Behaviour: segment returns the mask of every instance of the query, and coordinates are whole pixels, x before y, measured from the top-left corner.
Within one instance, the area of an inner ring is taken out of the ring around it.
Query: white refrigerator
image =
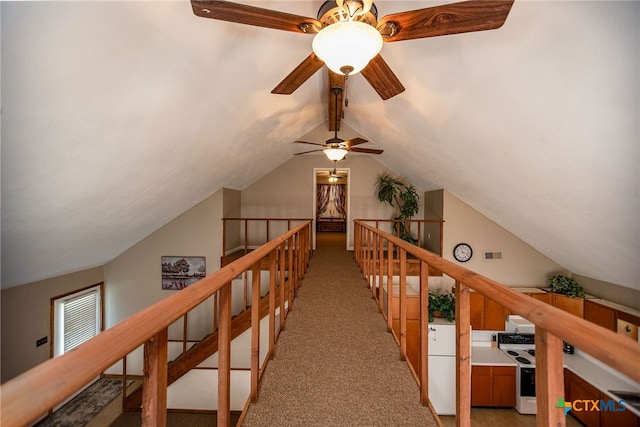
[[[446,321],[442,319],[434,319],[435,322],[429,323],[428,361],[429,381],[429,398],[436,412],[440,415],[455,415],[456,411],[456,333],[455,324]]]

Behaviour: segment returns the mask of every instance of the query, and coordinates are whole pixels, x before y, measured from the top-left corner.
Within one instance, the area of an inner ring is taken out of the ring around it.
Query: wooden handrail
[[[562,369],[561,341],[581,344],[579,349],[633,380],[640,382],[640,371],[637,367],[640,344],[614,332],[521,293],[416,246],[356,219],[354,228],[355,242],[355,256],[369,284],[383,263],[373,242],[373,236],[379,236],[386,241],[389,249],[387,264],[391,266],[394,246],[401,258],[407,253],[420,260],[424,265],[434,267],[456,280],[456,320],[469,324],[469,306],[468,289],[473,289],[533,323],[536,328],[536,346],[541,346],[541,352],[536,351],[537,366],[536,373],[537,387],[541,387],[541,398],[537,399],[539,418],[548,417],[537,425],[550,425],[550,420],[557,416],[558,411],[551,413],[550,408],[560,395],[563,374]],[[470,425],[468,407],[461,408],[459,395],[457,425]],[[402,284],[406,283],[405,271],[400,266],[400,310],[402,318]],[[458,383],[458,395],[463,394],[463,403],[470,404],[469,396],[464,396],[468,386]],[[462,364],[461,354],[467,358],[465,345],[459,345],[458,361]],[[425,283],[428,278],[420,274],[421,293],[428,291]],[[401,326],[400,331],[401,354],[405,353],[402,341],[403,330]],[[388,286],[391,287],[391,273],[388,267]],[[458,340],[462,338],[461,327],[458,323]],[[428,387],[422,380],[421,387]],[[421,336],[426,336],[425,331],[421,331]],[[463,370],[464,375],[468,378],[469,374]],[[559,422],[564,425],[564,419]]]
[[[270,222],[286,222],[287,227],[287,231],[291,230],[291,222],[301,222],[310,221],[310,218],[286,218],[264,217],[225,217],[221,219],[223,224],[222,243],[222,252],[223,258],[227,253],[227,242],[228,238],[227,233],[227,223],[230,221],[240,221],[243,226],[244,241],[242,246],[245,253],[249,252],[249,222],[256,222],[265,223],[266,233],[264,242],[271,240],[270,233]]]
[[[159,344],[166,341],[166,330],[173,322],[217,292],[222,290],[221,303],[221,316],[229,317],[230,303],[225,297],[229,294],[232,280],[240,274],[256,265],[295,236],[299,236],[301,244],[296,249],[306,253],[298,255],[307,261],[310,247],[311,220],[308,220],[194,284],[136,313],[65,354],[47,361],[37,366],[0,386],[0,400],[3,426],[21,426],[34,421],[112,365],[143,344],[151,360],[157,361],[150,371],[166,375],[166,366],[160,370],[157,365],[167,356],[158,352]],[[162,388],[162,380],[155,384],[145,376],[145,387],[152,386],[148,393],[153,398],[157,398],[158,390]],[[151,414],[145,414],[143,405],[143,425],[150,425],[159,420]],[[151,409],[162,411],[162,401],[153,404]],[[224,330],[228,327],[228,319],[221,319]],[[230,397],[219,396],[225,406]]]

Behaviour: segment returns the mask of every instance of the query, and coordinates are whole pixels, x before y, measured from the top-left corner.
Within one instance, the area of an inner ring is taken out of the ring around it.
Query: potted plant
[[[419,197],[414,186],[406,184],[391,175],[387,174],[379,177],[376,187],[378,200],[383,203],[387,203],[391,206],[398,208],[397,214],[393,219],[403,221],[410,220],[419,210]],[[414,238],[411,233],[411,223],[409,222],[396,222],[394,225],[394,230],[400,238],[413,244],[417,243],[417,239]]]
[[[433,321],[435,317],[443,318],[450,322],[455,321],[455,294],[447,292],[442,292],[439,288],[434,290],[429,290],[428,294],[429,322]]]
[[[583,289],[574,278],[563,275],[556,275],[550,278],[550,288],[552,292],[565,295],[570,298],[574,298],[579,297],[583,298],[585,294]]]
[[[583,289],[574,278],[564,275],[555,275],[550,278],[550,290],[553,294],[553,299],[552,303],[556,307],[583,318],[584,308],[584,298],[585,294]]]

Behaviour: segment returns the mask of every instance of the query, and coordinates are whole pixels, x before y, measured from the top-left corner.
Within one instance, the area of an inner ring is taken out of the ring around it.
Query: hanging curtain
[[[342,219],[346,219],[346,208],[345,204],[346,200],[346,184],[337,184],[332,186],[332,198],[335,204],[337,212],[339,213]]]
[[[331,184],[317,184],[317,211],[316,216],[319,217],[327,210],[329,204],[330,198],[330,192]]]

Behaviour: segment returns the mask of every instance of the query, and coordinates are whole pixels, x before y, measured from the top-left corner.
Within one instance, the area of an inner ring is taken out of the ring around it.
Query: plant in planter
[[[388,174],[379,177],[376,187],[378,200],[383,203],[388,203],[389,205],[398,208],[398,214],[393,218],[402,221],[411,219],[419,210],[419,197],[414,186],[406,184]],[[411,222],[398,222],[394,224],[394,230],[400,238],[413,244],[417,243],[417,239],[414,238],[411,233]]]
[[[570,277],[563,275],[556,275],[550,278],[550,288],[551,292],[568,296],[570,298],[577,298],[575,297],[583,298],[585,295],[583,288],[580,286],[576,280]]]
[[[430,322],[434,320],[434,317],[441,317],[452,323],[455,319],[455,294],[447,292],[443,292],[439,289],[437,289],[428,291],[429,300],[428,298],[429,318]]]

